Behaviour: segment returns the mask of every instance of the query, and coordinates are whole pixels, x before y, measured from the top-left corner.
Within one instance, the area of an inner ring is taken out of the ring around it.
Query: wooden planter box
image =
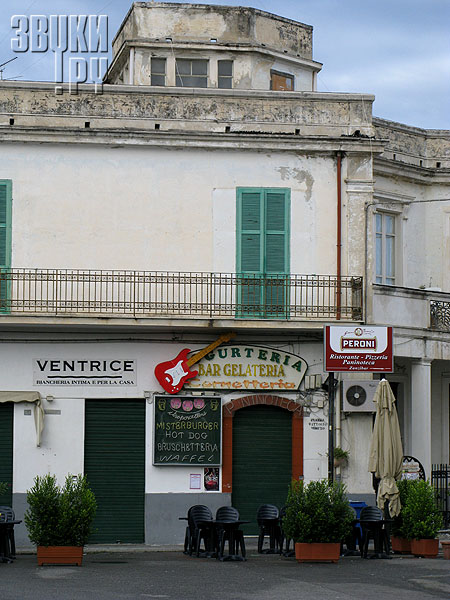
[[[81,566],[83,554],[83,547],[73,546],[37,546],[37,552],[38,566],[41,566],[45,564],[70,565],[76,565]]]
[[[434,558],[437,556],[439,549],[439,539],[420,539],[418,540],[411,540],[411,550],[413,555],[427,558]]]
[[[295,552],[296,560],[301,563],[304,562],[330,562],[337,563],[340,556],[340,543],[295,543]]]
[[[411,541],[404,538],[396,537],[391,535],[391,544],[393,552],[399,554],[412,554],[411,547]]]

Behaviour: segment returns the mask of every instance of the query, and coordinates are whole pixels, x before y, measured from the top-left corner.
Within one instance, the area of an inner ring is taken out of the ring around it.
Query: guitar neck
[[[232,333],[220,337],[220,338],[195,354],[189,359],[188,358],[187,364],[189,367],[201,360],[205,356],[210,352],[223,343],[232,339],[236,334]]]

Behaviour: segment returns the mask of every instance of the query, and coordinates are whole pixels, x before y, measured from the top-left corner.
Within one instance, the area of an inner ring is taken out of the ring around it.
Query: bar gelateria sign
[[[294,354],[266,347],[245,345],[230,345],[219,348],[207,354],[198,364],[198,375],[185,384],[185,388],[194,389],[216,389],[269,390],[294,390],[298,389],[307,369],[307,364],[305,360]]]

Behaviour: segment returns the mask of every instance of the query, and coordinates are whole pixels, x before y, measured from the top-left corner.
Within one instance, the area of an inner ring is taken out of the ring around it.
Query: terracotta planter
[[[446,540],[448,541],[441,541],[441,544],[443,552],[443,558],[449,560],[450,560],[450,540]]]
[[[439,549],[439,539],[420,539],[418,540],[411,540],[411,550],[413,555],[427,558],[434,558],[437,556]]]
[[[340,556],[340,543],[295,543],[295,552],[296,560],[301,563],[304,562],[329,562],[337,563]]]
[[[391,544],[393,552],[399,554],[412,554],[411,547],[411,541],[404,538],[396,537],[391,535]]]
[[[83,554],[83,547],[73,546],[37,546],[37,553],[38,565],[41,566],[45,564],[72,565],[76,565],[81,566]]]

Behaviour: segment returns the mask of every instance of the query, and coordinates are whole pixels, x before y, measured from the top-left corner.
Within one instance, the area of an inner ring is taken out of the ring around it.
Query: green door
[[[232,505],[238,509],[242,519],[253,522],[245,528],[245,534],[256,534],[258,530],[256,520],[256,514],[259,506],[266,503],[276,505],[279,509],[285,504],[292,475],[292,416],[290,412],[277,407],[258,405],[237,410],[233,418],[233,442]]]
[[[97,499],[98,508],[94,524],[94,533],[90,539],[90,543],[144,543],[145,462],[145,400],[113,399],[115,400],[86,400],[85,417],[85,473]]]
[[[12,506],[12,488],[13,466],[13,403],[0,403],[0,482],[9,483],[9,488],[6,494],[0,495],[0,505],[8,506]]]

